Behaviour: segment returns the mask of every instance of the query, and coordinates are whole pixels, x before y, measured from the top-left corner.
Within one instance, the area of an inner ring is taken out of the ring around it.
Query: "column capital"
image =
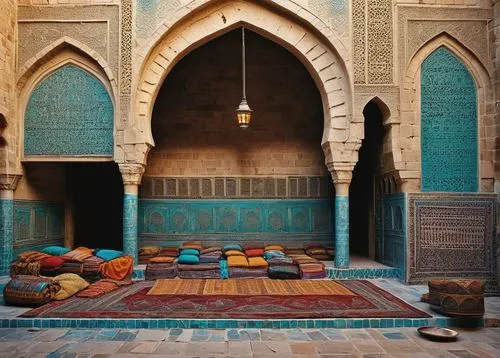
[[[332,178],[334,184],[345,184],[349,185],[352,179],[352,173],[355,165],[351,163],[335,163],[330,167],[328,168],[331,174]]]
[[[122,176],[123,184],[126,185],[140,185],[142,177],[145,171],[145,167],[141,164],[119,163],[119,169]]]
[[[22,175],[18,174],[0,174],[0,190],[15,190],[20,179],[21,179]]]

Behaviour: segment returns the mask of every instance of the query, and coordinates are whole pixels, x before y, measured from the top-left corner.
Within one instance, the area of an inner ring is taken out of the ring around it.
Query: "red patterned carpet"
[[[426,318],[430,316],[371,283],[363,280],[336,281],[350,290],[352,294],[329,296],[319,295],[286,296],[272,295],[237,296],[225,295],[146,295],[153,285],[153,281],[141,281],[95,299],[80,298],[74,297],[64,301],[55,301],[27,312],[20,317],[97,318],[149,318],[218,319],[273,319],[322,318]]]

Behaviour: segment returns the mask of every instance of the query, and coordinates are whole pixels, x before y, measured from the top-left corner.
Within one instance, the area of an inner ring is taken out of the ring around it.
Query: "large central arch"
[[[344,146],[348,142],[360,142],[359,138],[350,138],[351,99],[350,62],[341,43],[336,41],[333,36],[327,37],[318,30],[318,26],[326,33],[330,31],[320,20],[307,12],[307,20],[298,16],[288,14],[282,9],[273,9],[251,2],[236,1],[223,2],[214,2],[203,8],[192,12],[165,30],[165,34],[151,48],[146,56],[137,83],[132,111],[133,117],[129,131],[125,133],[125,144],[145,144],[143,153],[137,155],[143,158],[142,164],[145,164],[149,148],[154,145],[151,129],[151,120],[153,108],[157,95],[165,78],[178,61],[191,51],[214,38],[235,28],[243,25],[286,48],[303,63],[316,83],[322,99],[324,116],[324,130],[321,144],[325,154],[325,161],[331,172],[334,168],[333,163],[356,163],[356,146]],[[336,42],[336,47],[331,43]]]

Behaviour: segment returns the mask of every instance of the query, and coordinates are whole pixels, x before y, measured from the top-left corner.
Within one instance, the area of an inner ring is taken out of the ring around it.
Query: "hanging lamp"
[[[252,111],[249,106],[246,99],[246,78],[245,55],[245,30],[242,26],[242,73],[243,93],[243,97],[241,102],[236,110],[236,114],[238,123],[240,128],[244,129],[248,128],[249,124],[250,124]]]

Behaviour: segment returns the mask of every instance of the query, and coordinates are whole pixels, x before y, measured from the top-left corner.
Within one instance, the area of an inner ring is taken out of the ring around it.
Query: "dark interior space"
[[[359,151],[359,158],[354,170],[349,194],[350,202],[350,243],[351,253],[368,257],[370,236],[374,234],[373,224],[370,224],[370,217],[374,215],[374,179],[379,169],[381,151],[384,137],[383,116],[377,104],[373,100],[365,106],[363,113],[365,119],[364,124],[365,137],[362,142],[362,145]]]
[[[74,247],[82,246],[93,248],[105,248],[122,250],[123,212],[123,187],[121,175],[116,163],[73,163],[68,165],[68,184],[73,203],[74,237]]]

